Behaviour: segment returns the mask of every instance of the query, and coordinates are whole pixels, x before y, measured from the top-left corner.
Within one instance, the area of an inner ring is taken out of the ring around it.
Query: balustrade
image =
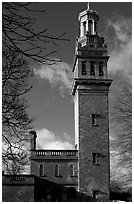
[[[9,181],[25,181],[26,179],[26,177],[22,175],[12,175],[10,176],[9,177]]]
[[[75,150],[37,150],[33,153],[37,156],[77,156],[77,151]]]

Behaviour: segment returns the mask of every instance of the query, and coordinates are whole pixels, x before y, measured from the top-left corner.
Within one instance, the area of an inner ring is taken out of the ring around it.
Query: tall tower
[[[74,74],[74,78],[72,90],[72,95],[74,96],[75,116],[75,142],[77,147],[79,151],[78,158],[78,186],[79,192],[99,199],[103,201],[108,201],[109,199],[110,168],[109,151],[109,121],[108,100],[108,96],[109,88],[111,84],[112,80],[108,78],[107,69],[107,62],[109,58],[107,55],[107,47],[104,42],[104,38],[99,36],[97,30],[97,26],[99,19],[99,15],[95,10],[91,10],[88,3],[87,9],[79,14],[80,29],[80,33],[76,43],[75,58],[73,70]]]

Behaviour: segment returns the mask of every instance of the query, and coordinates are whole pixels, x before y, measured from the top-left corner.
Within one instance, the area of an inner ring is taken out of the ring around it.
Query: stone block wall
[[[89,90],[83,89],[82,91],[79,89],[84,87],[79,87],[78,93],[79,113],[79,157],[79,191],[84,194],[92,196],[101,200],[109,200],[109,182],[110,178],[109,153],[109,130],[108,107],[108,96],[107,87],[100,85],[100,87],[85,87]],[[92,123],[92,114],[96,114],[96,123],[94,126]],[[97,158],[95,162],[93,160],[93,154],[97,154]],[[97,88],[101,90],[96,91]]]

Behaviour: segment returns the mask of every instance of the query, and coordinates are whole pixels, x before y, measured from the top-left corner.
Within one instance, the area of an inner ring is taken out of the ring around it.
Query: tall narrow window
[[[95,62],[91,61],[90,64],[90,75],[95,75]]]
[[[83,24],[83,36],[87,35],[86,34],[86,21],[84,21]]]
[[[93,164],[99,165],[99,153],[92,153],[93,160]]]
[[[86,61],[82,61],[81,64],[82,69],[81,72],[82,75],[86,75]]]
[[[99,76],[103,76],[104,75],[103,70],[103,62],[99,62]]]
[[[55,176],[58,177],[59,175],[59,165],[56,164],[55,167]]]
[[[70,165],[70,176],[73,177],[74,175],[74,166],[72,165]]]
[[[93,125],[97,125],[96,122],[96,114],[91,114],[92,124]]]
[[[92,20],[89,20],[89,33],[92,34]]]
[[[44,176],[44,171],[42,163],[40,166],[40,176]]]

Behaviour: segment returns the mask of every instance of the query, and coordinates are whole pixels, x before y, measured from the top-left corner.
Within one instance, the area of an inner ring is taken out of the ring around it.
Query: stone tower
[[[104,42],[104,38],[99,36],[97,30],[97,26],[99,19],[99,15],[95,10],[91,10],[88,3],[87,9],[79,14],[80,32],[79,36],[76,43],[75,58],[73,70],[74,74],[74,78],[72,90],[72,95],[74,96],[75,116],[75,145],[78,150],[78,188],[79,192],[99,199],[103,201],[109,201],[110,170],[109,147],[109,121],[108,100],[108,96],[109,88],[111,84],[112,80],[108,78],[107,69],[107,62],[109,58],[107,55],[107,47]]]

